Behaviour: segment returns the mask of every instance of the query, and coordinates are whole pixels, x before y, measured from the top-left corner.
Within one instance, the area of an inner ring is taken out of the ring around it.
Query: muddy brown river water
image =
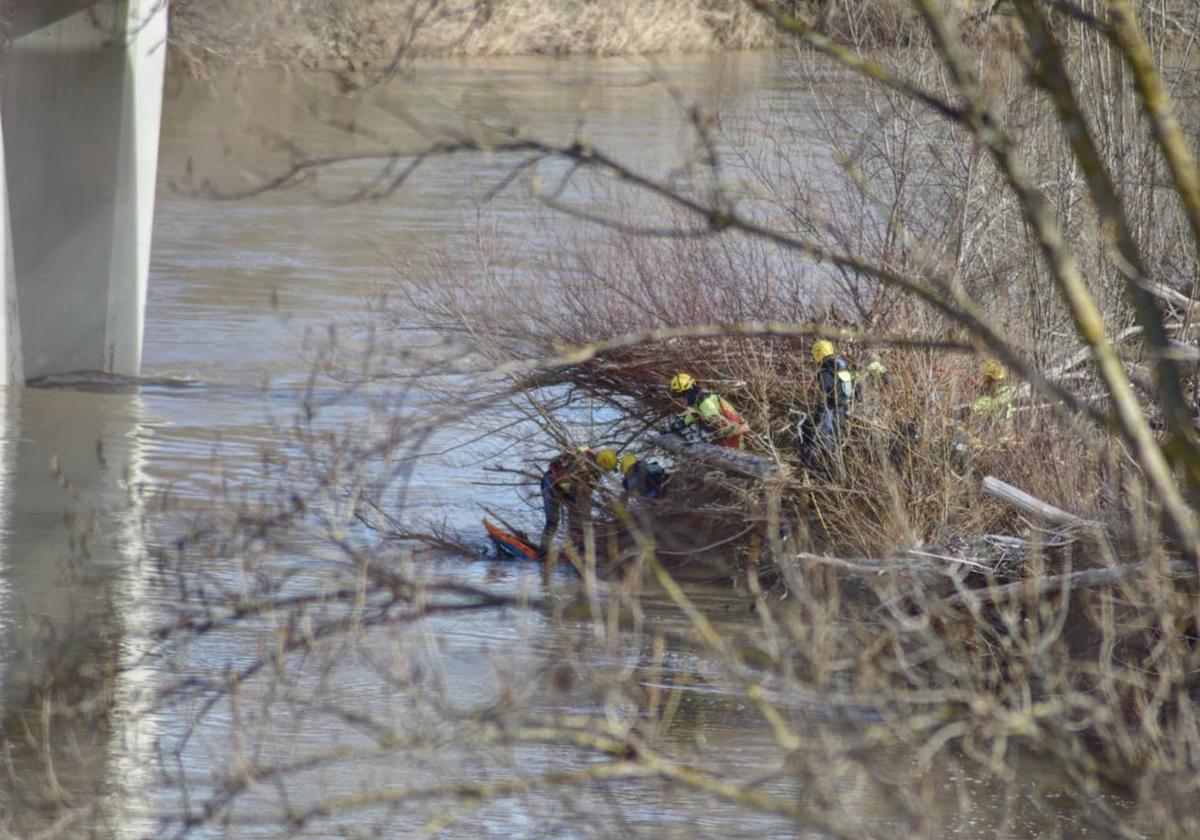
[[[60,831],[64,836],[151,837],[167,832],[165,819],[184,805],[178,779],[189,779],[197,792],[246,745],[228,712],[209,717],[176,749],[195,709],[147,710],[147,696],[180,676],[217,674],[256,642],[250,632],[205,640],[164,671],[145,655],[171,596],[144,558],[174,535],[141,523],[145,492],[169,488],[176,503],[170,528],[205,510],[216,491],[233,484],[253,494],[262,448],[288,450],[286,434],[309,375],[315,339],[333,322],[350,325],[366,313],[372,294],[395,277],[389,256],[440,252],[470,271],[480,232],[523,243],[505,268],[518,283],[538,258],[539,226],[547,217],[519,183],[480,203],[513,163],[499,156],[474,155],[432,160],[387,200],[336,204],[376,171],[371,163],[349,163],[321,172],[313,184],[236,201],[218,200],[195,189],[203,178],[218,190],[235,190],[277,171],[286,160],[275,135],[313,150],[369,151],[378,132],[415,149],[425,129],[477,131],[514,121],[543,136],[567,140],[584,119],[587,138],[633,164],[666,174],[690,146],[682,101],[720,105],[732,127],[736,114],[798,112],[817,107],[854,107],[856,86],[842,77],[774,53],[664,58],[658,61],[517,59],[421,64],[356,105],[336,95],[330,79],[265,71],[168,82],[141,385],[84,377],[0,393],[0,679],[6,765],[0,787],[3,826],[20,835]],[[473,809],[445,827],[445,836],[795,836],[793,825],[712,805],[707,799],[651,786],[580,795],[574,802],[530,793]],[[527,680],[556,651],[589,637],[587,620],[573,630],[536,614],[481,613],[433,619],[419,634],[362,640],[363,649],[422,662],[437,672],[445,698],[464,706],[488,702],[502,679]],[[775,758],[770,731],[738,695],[723,687],[702,652],[672,649],[658,678],[688,685],[680,701],[683,738],[735,777],[754,778]],[[421,464],[408,483],[407,505],[465,534],[477,531],[481,499],[533,522],[517,490],[481,486],[481,467],[491,455],[485,442]],[[116,673],[116,714],[102,727],[65,724],[38,738],[22,725],[49,673],[85,681],[88,667]],[[452,748],[300,778],[291,796],[452,777],[484,759]],[[990,781],[946,775],[940,836],[993,837],[1004,803]],[[286,706],[249,738],[258,752],[287,754],[351,742],[344,729]],[[324,693],[388,716],[413,713],[362,656]],[[457,559],[431,560],[431,572],[507,592],[543,592],[537,569]],[[1008,837],[1088,836],[1079,815],[1039,803],[1005,825]],[[436,813],[420,810],[377,821],[378,813],[335,835],[407,836],[429,830]],[[250,824],[201,826],[201,836],[277,836],[279,827],[253,824],[277,792],[257,790],[238,811]],[[524,746],[519,755],[486,758],[492,773],[554,765],[557,748]],[[731,626],[747,621],[734,596],[717,587],[693,591],[702,607]],[[636,666],[644,651],[600,645],[587,660],[599,672]],[[647,600],[646,620],[682,630],[684,621],[663,599]],[[890,805],[863,799],[861,813],[886,824]],[[827,100],[796,91],[798,74],[816,79]],[[579,581],[565,573],[552,582],[568,599]],[[565,711],[587,708],[594,699],[567,693]],[[329,826],[293,827],[305,836],[328,836]],[[622,818],[588,824],[602,807]],[[335,421],[364,407],[339,403]],[[805,796],[774,779],[765,788]],[[452,448],[464,430],[434,443]],[[676,87],[671,94],[652,79],[658,74]],[[903,771],[906,756],[883,759]],[[816,145],[796,154],[824,155]]]

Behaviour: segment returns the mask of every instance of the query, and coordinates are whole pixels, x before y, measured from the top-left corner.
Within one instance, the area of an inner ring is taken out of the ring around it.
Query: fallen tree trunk
[[[741,450],[699,442],[692,442],[673,434],[658,433],[649,435],[647,439],[650,444],[673,454],[680,458],[703,463],[722,470],[760,479],[781,475],[780,465],[776,461]]]
[[[1093,523],[1041,500],[1024,491],[993,476],[986,476],[982,482],[982,491],[1039,517],[1052,524],[1066,526],[1085,526]]]
[[[1149,570],[1149,563],[1135,563],[1129,565],[1112,568],[1085,570],[1062,575],[1032,578],[1012,583],[956,594],[944,602],[950,606],[963,606],[972,600],[981,603],[995,603],[1011,596],[1028,595],[1042,595],[1058,591],[1108,584]],[[1195,569],[1190,562],[1177,560],[1170,563],[1167,571],[1171,576],[1189,574]]]

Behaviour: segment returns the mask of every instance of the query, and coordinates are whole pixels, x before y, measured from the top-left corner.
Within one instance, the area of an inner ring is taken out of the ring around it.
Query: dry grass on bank
[[[221,4],[173,3],[173,36],[186,65],[199,67],[210,61],[295,62],[324,67],[344,65],[368,75],[400,57],[588,54],[601,56],[769,48],[781,44],[772,26],[738,0],[570,0],[548,3],[531,0],[453,0],[449,2],[385,3],[343,2],[297,6],[279,1],[260,4]]]
[[[363,71],[367,76],[400,57],[531,55],[625,55],[775,48],[786,43],[772,25],[741,0],[566,0],[550,3],[525,0],[421,0],[411,3],[346,0],[304,4],[289,0],[254,3],[173,0],[172,31],[176,59],[196,72],[209,63],[292,63]],[[906,0],[796,0],[782,5],[827,35],[873,48],[910,45],[924,37],[919,20]],[[1007,27],[1002,18],[990,14],[991,0],[960,0],[955,11],[966,28],[979,35]]]

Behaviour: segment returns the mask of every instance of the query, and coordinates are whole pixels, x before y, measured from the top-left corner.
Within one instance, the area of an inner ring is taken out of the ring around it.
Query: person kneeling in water
[[[617,455],[612,449],[606,449],[596,452],[586,447],[580,447],[573,453],[566,453],[551,461],[547,469],[541,476],[540,485],[545,521],[541,537],[541,551],[546,554],[564,513],[568,516],[567,526],[571,535],[582,531],[583,523],[590,514],[592,492],[600,471],[609,472],[617,466]]]

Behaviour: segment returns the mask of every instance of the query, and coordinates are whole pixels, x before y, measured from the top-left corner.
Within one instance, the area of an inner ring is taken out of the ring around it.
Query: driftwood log
[[[982,603],[994,603],[1016,596],[1039,596],[1055,592],[1108,584],[1139,574],[1146,574],[1159,571],[1170,576],[1177,576],[1189,573],[1193,567],[1186,561],[1177,560],[1169,563],[1163,570],[1150,569],[1150,564],[1142,562],[1108,568],[1083,570],[1063,575],[1035,577],[1007,584],[957,594],[946,601],[948,606],[962,606],[971,601]]]
[[[986,476],[981,483],[983,492],[1039,517],[1052,524],[1062,526],[1087,526],[1093,523],[1039,499],[1024,491],[993,476]]]
[[[774,460],[740,450],[706,443],[689,441],[677,435],[664,433],[650,434],[647,439],[650,444],[681,458],[702,463],[725,471],[760,479],[780,476],[780,465]]]

